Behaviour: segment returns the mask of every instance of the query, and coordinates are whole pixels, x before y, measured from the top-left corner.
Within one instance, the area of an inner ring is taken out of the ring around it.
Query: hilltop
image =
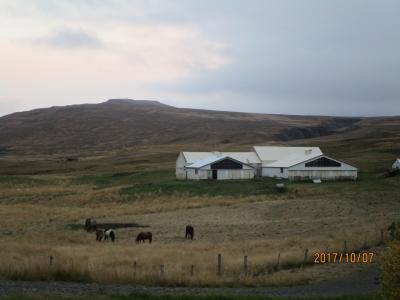
[[[0,154],[40,154],[91,153],[138,146],[157,145],[206,145],[204,146],[261,144],[270,143],[283,143],[323,137],[371,135],[375,132],[385,135],[389,131],[397,135],[400,124],[400,118],[355,118],[320,116],[307,116],[260,114],[178,108],[155,101],[122,99],[111,99],[103,103],[74,105],[39,109],[11,114],[0,118]]]

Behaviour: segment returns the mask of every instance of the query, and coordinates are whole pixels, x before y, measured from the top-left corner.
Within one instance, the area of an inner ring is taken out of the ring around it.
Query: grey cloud
[[[64,48],[68,49],[77,48],[98,48],[102,47],[102,42],[95,36],[81,29],[74,29],[64,28],[56,31],[48,36],[37,39],[33,42],[37,42],[59,48]]]
[[[158,88],[189,95],[236,94],[235,109],[243,109],[249,111],[259,111],[283,113],[357,115],[400,114],[400,42],[400,20],[396,13],[400,8],[400,3],[393,1],[378,2],[374,1],[284,1],[252,1],[240,8],[240,3],[235,1],[233,6],[222,13],[223,18],[207,17],[199,11],[205,17],[203,29],[218,28],[210,31],[213,36],[222,39],[229,47],[227,55],[231,56],[232,64],[220,70],[202,72],[175,84]]]

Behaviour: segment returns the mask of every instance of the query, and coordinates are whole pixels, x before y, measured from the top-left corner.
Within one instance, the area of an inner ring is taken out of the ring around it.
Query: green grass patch
[[[30,176],[18,176],[0,175],[0,186],[13,186],[26,187],[41,186],[48,185],[49,181],[41,179],[29,177]]]
[[[162,195],[173,195],[177,194],[193,196],[242,196],[259,195],[277,193],[275,186],[277,181],[269,179],[239,180],[217,181],[180,181],[172,179],[149,182],[147,181],[139,181],[130,186],[120,190],[121,195],[137,196],[145,194]]]

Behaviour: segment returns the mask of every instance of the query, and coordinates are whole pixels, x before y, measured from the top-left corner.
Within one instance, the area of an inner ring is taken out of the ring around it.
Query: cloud
[[[387,0],[384,5],[372,0],[338,0],[333,2],[316,0],[254,0],[245,3],[239,0],[171,0],[167,2],[160,0],[145,1],[135,0],[56,0],[9,1],[0,0],[0,28],[8,28],[0,31],[0,79],[9,97],[42,99],[37,105],[59,100],[58,93],[65,99],[78,102],[82,99],[100,97],[167,98],[186,107],[300,114],[340,114],[347,115],[400,114],[400,108],[397,104],[400,94],[400,42],[398,31],[400,20],[397,15],[400,5],[397,0]],[[50,92],[49,81],[54,82]]]
[[[101,41],[94,35],[87,32],[82,29],[63,28],[58,30],[47,36],[35,39],[32,41],[35,43],[43,44],[58,48],[70,49],[77,48],[101,48],[103,45]]]

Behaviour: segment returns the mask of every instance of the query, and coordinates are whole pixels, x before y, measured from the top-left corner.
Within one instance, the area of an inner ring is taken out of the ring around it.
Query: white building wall
[[[288,170],[287,168],[283,168],[283,173],[281,172],[281,168],[275,168],[267,167],[263,167],[262,170],[262,176],[265,177],[285,178],[288,178]]]
[[[249,166],[243,164],[243,169],[217,170],[217,179],[220,180],[249,179],[254,178],[255,174],[255,170]],[[196,169],[186,168],[187,180],[203,180],[212,179],[212,170],[210,164],[198,169],[196,175]]]
[[[355,168],[345,163],[338,161],[341,163],[341,167],[305,167],[306,162],[303,162],[297,165],[290,167],[288,171],[289,173],[288,179],[292,180],[304,180],[311,179],[334,180],[349,179],[353,180],[357,179],[358,170]]]
[[[289,179],[294,181],[299,180],[319,179],[324,180],[357,180],[357,171],[349,170],[289,170]]]
[[[210,178],[210,170],[198,169],[196,175],[196,169],[186,169],[187,175],[187,179],[190,180],[205,180]]]
[[[238,179],[236,180],[243,179],[250,179],[254,178],[255,172],[254,174],[254,169],[241,169],[237,170],[220,170],[216,171],[218,172],[218,180],[231,180]]]
[[[186,172],[185,168],[186,162],[185,158],[182,152],[181,152],[178,157],[176,161],[176,178],[179,180],[183,180],[187,179],[186,176]]]

